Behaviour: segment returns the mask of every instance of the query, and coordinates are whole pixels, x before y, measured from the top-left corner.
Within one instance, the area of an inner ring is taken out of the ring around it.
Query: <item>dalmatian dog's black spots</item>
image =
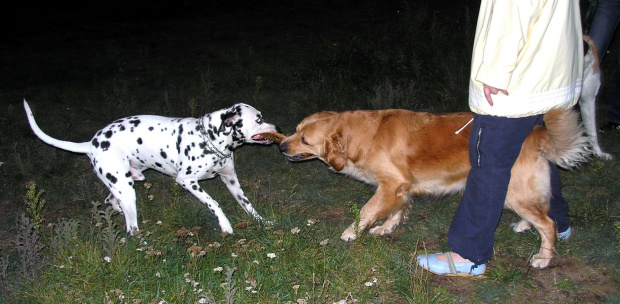
[[[102,141],[100,145],[102,150],[105,151],[107,151],[110,147],[111,144],[110,141]]]
[[[173,118],[149,115],[133,116],[116,120],[109,125],[96,132],[94,137],[88,142],[76,143],[55,139],[44,133],[38,126],[28,104],[24,100],[24,105],[30,125],[34,132],[43,142],[58,148],[88,155],[95,172],[100,179],[110,189],[110,194],[105,201],[118,211],[124,213],[127,233],[132,234],[138,230],[136,199],[133,180],[144,180],[143,170],[152,169],[176,178],[176,182],[206,205],[214,214],[223,233],[233,234],[232,226],[217,202],[208,195],[198,184],[199,180],[212,178],[219,175],[239,205],[257,220],[265,221],[254,209],[241,188],[234,168],[233,151],[244,143],[263,144],[271,144],[271,140],[262,137],[260,133],[277,132],[274,125],[264,122],[260,113],[254,108],[245,104],[239,104],[207,114],[199,118]]]
[[[118,180],[115,176],[110,173],[107,173],[106,175],[106,179],[110,181],[112,184],[116,184]]]
[[[129,124],[134,125],[132,126],[136,127],[140,124],[140,120],[136,117],[134,119],[130,120],[129,119]]]

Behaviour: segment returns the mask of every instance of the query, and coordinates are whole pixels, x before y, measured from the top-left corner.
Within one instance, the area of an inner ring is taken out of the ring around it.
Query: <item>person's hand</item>
[[[497,95],[499,91],[500,92],[506,95],[509,95],[507,91],[506,90],[502,90],[483,84],[484,94],[486,98],[486,99],[491,106],[493,106],[493,101],[491,95]]]

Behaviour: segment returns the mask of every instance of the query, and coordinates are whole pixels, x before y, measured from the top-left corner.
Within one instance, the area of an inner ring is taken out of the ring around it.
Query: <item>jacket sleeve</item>
[[[535,23],[543,6],[542,4],[543,0],[492,0],[488,2],[486,18],[482,32],[482,62],[475,76],[475,80],[496,88],[507,90],[512,76],[519,59],[519,55],[521,51],[527,43],[527,38],[530,27]]]

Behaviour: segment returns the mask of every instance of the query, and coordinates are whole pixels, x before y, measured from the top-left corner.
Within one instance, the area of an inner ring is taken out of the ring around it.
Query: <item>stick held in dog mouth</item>
[[[259,134],[259,135],[276,143],[279,144],[287,137],[285,135],[275,132],[265,132],[267,133],[263,133]]]

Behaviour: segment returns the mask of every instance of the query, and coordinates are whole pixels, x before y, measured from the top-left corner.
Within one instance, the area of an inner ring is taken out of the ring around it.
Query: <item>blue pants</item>
[[[535,125],[543,125],[542,115],[533,116],[522,118],[510,118],[480,115],[475,114],[469,141],[469,155],[472,168],[469,173],[464,193],[450,227],[448,235],[448,244],[452,251],[477,264],[484,264],[490,260],[492,256],[494,243],[494,234],[502,213],[510,178],[510,172],[512,167],[519,155],[522,144]],[[570,223],[567,217],[568,205],[561,195],[561,187],[556,166],[551,165],[551,178],[552,194],[550,216],[557,224],[558,231],[563,231],[569,228]]]
[[[598,6],[594,15],[588,34],[591,37],[598,49],[599,60],[602,62],[608,49],[617,27],[620,22],[620,0],[604,0],[599,2]],[[614,86],[611,97],[608,101],[608,120],[613,123],[620,124],[620,63],[616,68]]]

